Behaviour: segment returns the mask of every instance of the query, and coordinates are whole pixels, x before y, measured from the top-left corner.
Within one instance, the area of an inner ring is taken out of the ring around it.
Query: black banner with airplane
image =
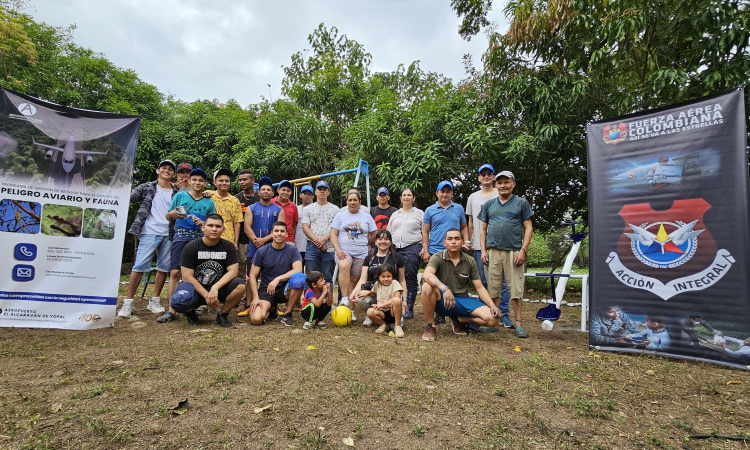
[[[140,127],[140,117],[68,108],[7,90],[0,89],[0,326],[85,329],[113,326],[125,234],[134,159]]]
[[[750,279],[747,275],[750,244],[748,237],[748,170],[746,122],[743,90],[735,90],[668,107],[592,123],[587,126],[590,241],[590,345],[593,349],[649,353],[703,361],[750,369]]]

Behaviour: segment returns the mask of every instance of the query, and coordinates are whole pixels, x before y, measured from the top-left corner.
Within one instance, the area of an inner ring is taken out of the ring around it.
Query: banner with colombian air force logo
[[[742,89],[664,108],[592,123],[587,126],[590,241],[590,345],[597,349],[636,352],[649,352],[746,368],[750,368],[750,280],[748,262],[750,251],[748,220],[748,173],[746,121]]]
[[[133,165],[140,125],[140,117],[67,108],[0,88],[0,327],[17,327],[87,329],[113,326],[114,321],[123,247],[126,229]]]

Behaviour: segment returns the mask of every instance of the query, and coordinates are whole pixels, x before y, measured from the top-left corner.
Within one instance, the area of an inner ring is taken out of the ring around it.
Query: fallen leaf
[[[357,351],[355,350],[347,349],[347,351],[351,354],[357,354]]]
[[[354,440],[351,438],[345,438],[341,441],[346,445],[352,447],[354,447]]]
[[[521,352],[521,350],[520,346],[516,346],[514,349],[515,352]]]
[[[50,408],[52,412],[57,412],[62,410],[62,404],[60,403],[53,403]]]
[[[652,370],[648,370],[644,372],[646,373],[644,374],[649,375],[655,375],[655,372]]]
[[[391,330],[388,334],[389,337],[395,337],[395,333],[392,331]]]
[[[269,409],[272,405],[273,404],[269,404],[263,407],[258,407],[254,408],[254,413],[258,414],[265,410]]]
[[[317,350],[317,347],[314,345],[309,345],[307,348],[307,350]]]
[[[321,431],[324,431],[325,429],[325,427],[321,426],[320,426],[317,428]]]
[[[171,410],[172,414],[181,415],[188,411],[189,403],[187,397],[185,400],[181,401]]]
[[[420,362],[420,360],[418,359],[414,359],[415,362]]]
[[[273,348],[274,351],[279,351],[279,348]]]
[[[566,347],[566,349],[574,349],[574,347]]]
[[[738,380],[734,380],[733,381],[729,381],[725,384],[729,385],[740,384],[743,382]]]

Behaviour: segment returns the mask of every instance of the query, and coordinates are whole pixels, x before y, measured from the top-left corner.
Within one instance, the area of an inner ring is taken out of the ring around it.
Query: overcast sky
[[[322,22],[362,44],[372,56],[372,71],[392,71],[401,63],[406,65],[418,59],[423,70],[439,72],[455,80],[464,78],[462,55],[473,53],[475,65],[480,64],[480,57],[487,45],[483,33],[466,42],[457,33],[459,21],[447,0],[265,0],[32,0],[33,6],[25,11],[37,20],[55,26],[78,25],[74,35],[76,44],[102,53],[117,66],[135,70],[142,80],[155,85],[162,92],[186,101],[215,98],[224,101],[234,97],[243,107],[269,97],[279,98],[283,72],[281,66],[290,64],[292,53],[308,48],[307,37]],[[489,19],[499,23],[501,31],[508,28],[501,11],[503,2],[497,0]]]

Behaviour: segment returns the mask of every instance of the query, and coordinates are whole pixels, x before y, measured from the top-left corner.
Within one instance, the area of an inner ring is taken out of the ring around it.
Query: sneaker
[[[508,316],[502,316],[500,320],[500,323],[506,328],[515,328],[515,327],[514,323],[510,320]]]
[[[521,325],[515,327],[515,336],[518,338],[528,338],[528,334],[525,331]]]
[[[322,329],[327,329],[328,327],[327,323],[326,323],[322,321],[316,321],[315,326]]]
[[[464,330],[463,325],[457,318],[458,317],[451,316],[450,319],[452,329],[455,335],[466,336],[467,332]]]
[[[478,332],[483,333],[487,333],[498,332],[500,331],[499,328],[493,327],[481,326],[479,327],[478,328]]]
[[[480,327],[473,323],[464,323],[466,324],[462,324],[464,329],[467,334],[476,334],[480,333]]]
[[[162,314],[165,312],[165,308],[160,304],[160,298],[158,297],[152,297],[149,302],[149,303],[147,307],[148,310],[155,314]]]
[[[228,320],[227,314],[217,314],[216,323],[225,328],[230,328],[234,325]]]
[[[132,315],[134,308],[134,303],[133,299],[125,299],[121,308],[117,315],[120,317],[129,317]]]
[[[384,324],[375,330],[376,335],[377,334],[384,334],[388,329],[388,325],[386,324]]]
[[[157,322],[160,323],[167,323],[177,319],[178,317],[174,314],[171,312],[167,311],[166,313],[161,316],[157,318]]]
[[[308,330],[312,328],[312,324],[308,321],[304,321],[306,322],[303,325],[303,330]]]
[[[291,314],[287,315],[286,314],[282,316],[281,321],[284,325],[288,327],[292,327],[296,326],[296,324],[293,319],[292,320]]]
[[[184,315],[186,318],[189,325],[201,325],[201,322],[196,312],[194,311],[190,311],[192,312],[185,313]]]
[[[240,317],[244,317],[248,316],[250,312],[250,308],[249,307],[237,313],[237,316]]]
[[[446,323],[446,319],[445,317],[440,315],[436,315],[435,318],[434,322],[436,326],[439,325],[445,324]]]
[[[199,316],[204,314],[209,311],[207,305],[200,305],[195,311],[196,315],[197,315]]]
[[[436,328],[430,324],[428,324],[425,328],[425,330],[421,338],[425,341],[434,341],[436,336]]]
[[[394,330],[396,338],[402,338],[405,336],[403,330],[401,326],[396,326]]]
[[[372,326],[373,324],[372,320],[368,317],[366,317],[362,324],[364,326]]]

